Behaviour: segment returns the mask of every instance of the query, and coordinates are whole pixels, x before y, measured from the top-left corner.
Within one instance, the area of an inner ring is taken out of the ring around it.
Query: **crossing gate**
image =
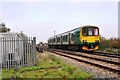
[[[4,68],[8,69],[11,68],[18,68],[26,66],[31,66],[36,65],[36,37],[21,37],[17,35],[18,36],[10,37],[0,37],[0,68]]]

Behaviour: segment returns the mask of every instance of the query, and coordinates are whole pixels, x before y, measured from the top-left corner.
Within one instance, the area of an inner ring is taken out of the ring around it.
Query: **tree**
[[[101,36],[100,45],[100,50],[103,50],[110,47],[109,43],[109,39],[108,41],[105,37]]]
[[[119,44],[120,40],[120,39],[116,38],[111,38],[109,39],[110,43],[109,43],[111,48],[120,48],[120,42]]]
[[[9,28],[5,27],[5,25],[6,24],[2,23],[0,25],[0,31],[1,33],[10,32],[12,30]]]

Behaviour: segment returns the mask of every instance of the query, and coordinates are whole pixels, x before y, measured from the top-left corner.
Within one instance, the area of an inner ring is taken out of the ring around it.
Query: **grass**
[[[86,72],[82,70],[81,70],[74,66],[69,64],[67,64],[61,61],[60,60],[59,58],[49,54],[44,54],[40,55],[41,54],[37,55],[37,65],[35,66],[27,67],[19,68],[16,73],[17,78],[91,78],[92,76],[93,75],[89,74]],[[2,77],[5,78],[12,78],[14,73],[14,69],[3,69],[2,74],[3,72]]]
[[[2,69],[2,78],[12,78],[14,75],[14,69]]]

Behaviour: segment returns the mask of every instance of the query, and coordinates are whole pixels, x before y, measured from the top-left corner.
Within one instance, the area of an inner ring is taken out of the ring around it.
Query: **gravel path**
[[[57,56],[58,58],[59,56],[61,60],[69,64],[72,64],[79,68],[83,69],[83,70],[87,71],[87,72],[92,74],[94,78],[118,78],[118,74],[116,73],[111,72],[107,70],[101,69],[97,67],[93,66],[89,64],[83,63],[85,62],[80,62],[69,58],[58,55],[50,52],[45,52],[45,53]]]

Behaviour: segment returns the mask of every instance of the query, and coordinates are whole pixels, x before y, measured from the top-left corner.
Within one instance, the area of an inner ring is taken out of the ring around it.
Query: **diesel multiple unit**
[[[94,26],[86,25],[88,26],[84,26],[71,30],[58,35],[56,35],[52,37],[51,36],[48,40],[48,44],[49,48],[62,49],[77,50],[97,50],[99,45],[100,40],[99,29],[98,27]]]

